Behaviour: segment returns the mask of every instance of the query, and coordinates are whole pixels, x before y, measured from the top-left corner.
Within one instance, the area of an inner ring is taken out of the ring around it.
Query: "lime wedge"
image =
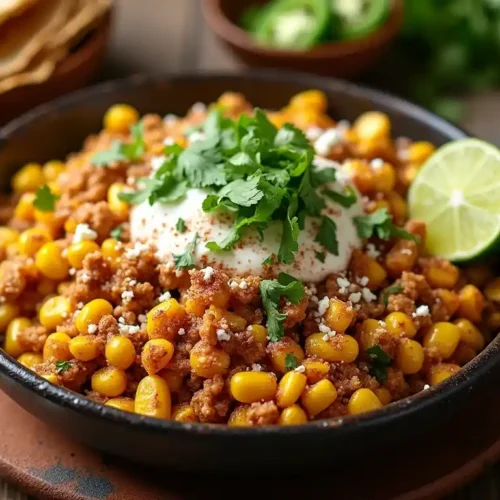
[[[442,147],[425,163],[411,186],[408,199],[411,218],[422,220],[427,224],[426,246],[429,253],[456,262],[474,260],[500,247],[500,152],[496,147],[476,139],[463,139],[448,144]]]

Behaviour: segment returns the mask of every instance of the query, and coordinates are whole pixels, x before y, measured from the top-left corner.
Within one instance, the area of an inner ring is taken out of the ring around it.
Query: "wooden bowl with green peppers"
[[[404,0],[203,0],[203,9],[206,20],[217,36],[241,61],[251,66],[292,69],[319,74],[346,78],[356,76],[373,66],[388,47],[403,25],[404,15]]]

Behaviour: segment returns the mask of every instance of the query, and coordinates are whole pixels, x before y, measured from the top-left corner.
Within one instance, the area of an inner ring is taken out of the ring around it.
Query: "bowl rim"
[[[278,435],[291,436],[312,434],[318,432],[334,432],[338,429],[360,430],[376,427],[382,422],[389,423],[424,410],[428,407],[453,398],[459,392],[473,389],[474,384],[485,377],[497,363],[495,356],[500,353],[500,334],[490,342],[487,347],[457,373],[442,383],[386,406],[372,414],[357,416],[347,416],[339,419],[314,421],[306,424],[290,426],[267,426],[252,428],[240,428],[217,424],[183,423],[133,414],[102,405],[66,388],[51,384],[20,364],[0,348],[0,372],[15,383],[55,404],[81,413],[86,416],[106,420],[110,423],[127,425],[153,432],[174,432],[180,435],[188,435],[230,437],[252,437],[258,435]],[[339,80],[304,74],[263,70],[254,70],[249,72],[237,73],[226,72],[205,74],[196,72],[171,76],[145,76],[139,75],[99,84],[67,95],[37,107],[15,119],[0,130],[0,148],[3,141],[7,141],[32,122],[51,113],[53,109],[66,109],[100,95],[113,93],[117,90],[131,89],[156,85],[181,85],[194,82],[227,79],[244,79],[259,83],[272,82],[287,84],[292,83],[303,86],[348,93],[354,97],[371,100],[375,106],[383,105],[440,130],[452,140],[467,137],[465,131],[416,105],[387,93]]]
[[[388,18],[377,30],[362,38],[358,39],[324,43],[307,50],[287,50],[270,48],[257,44],[244,29],[229,19],[221,7],[221,0],[202,0],[202,11],[206,20],[217,35],[226,42],[242,50],[253,53],[264,58],[288,59],[299,60],[342,58],[367,50],[371,50],[375,47],[383,45],[396,35],[404,23],[404,0],[391,0],[391,9]]]

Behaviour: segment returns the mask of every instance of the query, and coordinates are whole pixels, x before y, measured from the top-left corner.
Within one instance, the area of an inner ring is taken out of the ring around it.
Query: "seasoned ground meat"
[[[223,378],[216,375],[213,379],[208,379],[203,382],[203,388],[194,394],[191,403],[194,411],[200,422],[220,422],[228,415],[230,403],[229,397],[225,392],[225,386]]]

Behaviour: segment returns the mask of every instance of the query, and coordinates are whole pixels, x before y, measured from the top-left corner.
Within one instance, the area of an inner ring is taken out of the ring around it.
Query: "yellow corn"
[[[194,411],[192,407],[187,403],[184,403],[176,405],[172,408],[172,419],[179,422],[186,422],[190,423],[197,422],[198,420]]]
[[[307,416],[304,410],[298,405],[294,404],[284,409],[281,413],[278,423],[281,425],[298,425],[303,424],[307,422]]]
[[[31,325],[31,320],[23,317],[19,317],[12,320],[8,325],[5,336],[4,350],[10,355],[16,359],[24,353],[24,349],[22,345],[19,341],[19,335],[27,328]]]
[[[94,299],[85,305],[77,315],[75,321],[75,326],[81,334],[87,334],[89,325],[97,325],[102,317],[113,313],[113,307],[109,302],[103,299]]]
[[[362,350],[366,350],[376,344],[377,342],[375,335],[377,330],[383,330],[383,329],[379,322],[374,319],[370,318],[364,320],[361,325],[360,332],[360,342]]]
[[[136,357],[136,353],[135,348],[131,340],[125,337],[117,335],[110,338],[107,342],[105,348],[105,356],[108,363],[110,365],[123,370],[127,370],[134,362]]]
[[[172,343],[167,340],[159,338],[161,339],[154,339],[150,340],[144,345],[141,357],[141,361],[144,368],[149,375],[153,375],[165,368],[172,358],[174,353],[174,347]]]
[[[419,141],[411,144],[408,149],[408,161],[412,163],[422,164],[434,153],[435,147],[432,143],[424,141]]]
[[[396,173],[394,168],[391,164],[384,162],[383,165],[375,169],[371,168],[374,172],[373,181],[373,188],[376,192],[387,193],[391,193],[394,189],[396,181]]]
[[[277,405],[282,408],[288,407],[294,404],[299,398],[305,388],[307,381],[306,375],[295,371],[289,371],[283,376],[278,385],[278,390],[276,398]]]
[[[71,306],[69,298],[59,295],[48,299],[44,302],[39,311],[39,315],[40,323],[49,330],[55,330],[57,326],[61,325],[66,319],[70,317],[71,310]]]
[[[432,327],[424,337],[423,342],[424,347],[429,348],[435,348],[442,359],[447,359],[452,356],[460,340],[460,329],[455,325],[448,322],[437,322]]]
[[[201,342],[198,342],[190,352],[190,365],[195,374],[204,378],[213,378],[214,376],[223,374],[228,368],[230,364],[230,355],[221,349],[214,347],[209,348]]]
[[[484,291],[487,298],[489,300],[493,302],[500,303],[500,277],[496,278],[489,283],[486,287]]]
[[[277,389],[277,382],[274,374],[266,372],[259,372],[249,371],[247,372],[239,372],[232,376],[230,382],[230,391],[233,398],[242,403],[248,403],[271,400],[275,397]]]
[[[169,388],[167,383],[164,379],[157,375],[144,377],[139,383],[137,389],[135,399],[135,412],[139,414],[158,418],[169,419],[171,416],[171,397]]]
[[[402,339],[398,347],[396,358],[398,366],[405,375],[417,374],[422,368],[424,361],[424,352],[421,344],[416,341],[409,339]]]
[[[473,348],[477,352],[481,351],[485,344],[485,340],[482,334],[478,328],[469,320],[464,318],[462,318],[455,321],[454,324],[458,327],[460,334],[460,341],[465,344]]]
[[[357,357],[359,353],[359,346],[356,340],[352,336],[339,334],[324,340],[324,334],[320,333],[316,333],[307,337],[305,345],[306,352],[308,356],[316,356],[328,362],[337,362],[352,363]]]
[[[38,270],[46,277],[55,280],[63,280],[68,276],[70,267],[66,259],[62,255],[62,251],[59,245],[54,242],[48,242],[41,247],[36,254],[35,264]]]
[[[10,303],[2,303],[0,306],[0,332],[5,332],[12,320],[18,316],[20,310],[18,305]]]
[[[37,365],[42,363],[43,362],[43,358],[42,354],[38,353],[28,352],[30,353],[24,353],[19,356],[17,360],[19,363],[27,368],[32,369]]]
[[[113,367],[105,367],[92,374],[91,383],[92,390],[104,396],[112,398],[118,397],[125,392],[127,385],[127,376],[123,370]]]
[[[401,224],[407,219],[408,213],[408,208],[407,204],[405,200],[401,195],[394,191],[387,194],[387,200],[390,206],[390,211],[396,223]]]
[[[302,395],[301,400],[302,404],[312,418],[313,417],[327,408],[337,399],[337,392],[335,386],[328,379],[323,379],[315,384],[306,388]]]
[[[355,316],[355,313],[352,307],[348,304],[336,298],[331,298],[329,305],[324,317],[325,324],[331,329],[338,333],[342,333],[349,327]]]
[[[400,312],[393,312],[386,316],[385,320],[386,326],[387,331],[393,336],[398,337],[414,338],[417,332],[415,325],[413,321],[407,314]]]
[[[453,357],[453,361],[459,365],[462,366],[466,364],[476,357],[477,351],[472,347],[462,342],[460,342],[457,348],[454,353]]]
[[[66,334],[62,332],[57,332],[49,335],[46,340],[43,349],[43,360],[46,362],[67,361],[71,359],[72,355],[69,349],[69,345],[71,338]]]
[[[313,384],[326,377],[330,370],[330,365],[326,362],[308,358],[304,360],[303,364],[305,368],[305,374],[307,378],[307,382],[310,384]]]
[[[361,142],[368,141],[375,141],[389,137],[391,132],[391,124],[387,115],[380,112],[372,111],[374,112],[367,112],[361,115],[353,124],[353,128]]]
[[[115,104],[107,110],[104,116],[104,127],[107,131],[115,133],[127,133],[132,125],[139,121],[139,114],[136,109],[129,105],[125,104]]]
[[[97,358],[100,353],[99,345],[97,339],[94,335],[80,335],[71,339],[69,345],[69,349],[74,358],[81,361],[90,361]]]
[[[35,198],[35,193],[29,192],[31,193],[24,193],[19,200],[16,206],[14,211],[14,215],[16,219],[20,219],[24,221],[30,221],[30,222],[34,220],[34,211],[35,211],[33,203]]]
[[[372,290],[375,290],[381,287],[384,283],[387,277],[387,272],[382,265],[372,258],[358,250],[353,250],[353,267],[356,271],[356,278],[368,277],[369,281],[367,287]]]
[[[173,393],[178,393],[181,389],[183,382],[183,376],[179,372],[174,370],[164,369],[159,374],[167,383],[172,394]]]
[[[27,192],[36,191],[37,188],[43,185],[45,181],[41,165],[35,163],[28,163],[15,174],[12,179],[12,187],[15,192]]]
[[[326,95],[322,91],[318,90],[309,90],[296,94],[290,101],[290,107],[293,109],[311,109],[321,114],[327,113],[328,105],[328,101]]]
[[[457,293],[446,289],[437,289],[435,291],[437,296],[441,301],[450,317],[454,315],[458,309],[460,304],[460,300]]]
[[[463,317],[477,323],[481,320],[482,314],[484,307],[484,299],[482,293],[473,285],[469,284],[462,288],[459,293],[459,302],[460,304],[457,312],[459,316]]]
[[[67,253],[67,257],[69,264],[73,267],[77,269],[81,269],[82,267],[84,258],[89,254],[100,250],[99,245],[95,241],[87,240],[83,240],[72,244],[68,249]]]
[[[234,313],[212,305],[209,309],[214,312],[215,318],[218,321],[224,320],[228,325],[231,330],[236,332],[245,330],[247,324],[246,320],[242,317]]]
[[[16,243],[19,238],[19,233],[12,229],[7,227],[1,226],[0,229],[0,248],[5,249],[11,244]]]
[[[163,338],[173,342],[179,328],[172,328],[172,325],[176,324],[180,325],[186,320],[186,310],[176,299],[170,298],[151,309],[147,316],[147,332],[150,339]]]
[[[56,374],[54,373],[50,373],[48,374],[44,374],[40,376],[50,383],[54,385],[60,385],[59,380]]]
[[[44,164],[42,169],[44,177],[46,182],[53,182],[58,180],[60,174],[65,171],[65,164],[62,162],[57,160],[53,160]]]
[[[352,395],[349,400],[347,408],[350,415],[355,415],[373,411],[382,408],[382,404],[374,392],[369,389],[362,388],[355,391]]]
[[[366,161],[362,160],[354,159],[345,162],[344,167],[345,171],[349,174],[357,189],[363,194],[368,194],[374,191],[374,172]]]
[[[451,264],[449,264],[444,267],[431,266],[423,270],[427,281],[432,288],[439,288],[452,289],[456,284],[459,278],[459,271],[456,267]]]
[[[250,326],[250,330],[256,342],[263,343],[263,344],[267,343],[267,337],[268,333],[266,328],[264,326],[255,324]]]
[[[249,406],[242,405],[237,407],[236,407],[230,415],[228,421],[228,426],[239,427],[246,427],[251,425],[248,419],[248,412]]]
[[[286,360],[287,355],[293,355],[298,364],[301,364],[304,358],[304,352],[301,347],[294,340],[289,337],[283,337],[277,342],[270,343],[268,346],[268,353],[272,363],[274,370],[280,373],[287,373]]]
[[[187,298],[185,301],[184,306],[187,313],[194,316],[202,318],[204,314],[206,309],[206,308],[205,304],[197,300],[191,298]]]
[[[113,398],[108,400],[105,404],[107,406],[121,410],[133,413],[134,411],[134,401],[132,398],[122,397]]]
[[[435,365],[431,366],[428,376],[428,381],[431,386],[437,385],[453,375],[461,369],[458,365],[449,363],[440,363]]]
[[[380,387],[376,389],[375,388],[374,392],[377,397],[382,404],[384,406],[390,404],[392,401],[392,396],[389,390],[385,387]]]
[[[113,183],[108,189],[107,195],[107,199],[109,207],[112,212],[116,216],[121,220],[127,220],[129,213],[129,204],[119,198],[119,194],[123,192],[127,187],[124,183]]]

